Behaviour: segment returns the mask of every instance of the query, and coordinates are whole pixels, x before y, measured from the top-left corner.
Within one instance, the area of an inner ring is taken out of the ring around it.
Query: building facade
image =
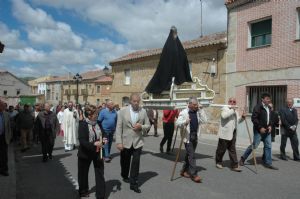
[[[92,104],[97,105],[101,104],[109,99],[110,99],[110,93],[112,81],[112,77],[105,75],[102,70],[98,69],[98,70],[89,71],[81,74],[82,80],[78,82],[78,103],[81,104],[89,103]],[[73,79],[66,77],[62,82],[62,88],[61,93],[62,91],[62,97],[61,101],[64,103],[70,101],[76,102],[77,94],[77,83]]]
[[[226,72],[226,84],[227,96],[236,96],[239,100],[237,105],[251,113],[255,104],[260,101],[260,96],[262,92],[269,92],[272,96],[272,100],[276,111],[285,105],[286,98],[293,98],[296,102],[300,95],[300,24],[300,1],[263,1],[231,0],[226,2],[228,13],[228,42]]]
[[[205,36],[194,40],[186,41],[182,43],[188,58],[190,70],[192,77],[197,77],[205,84],[216,92],[214,103],[224,103],[226,94],[225,71],[226,59],[225,61],[226,43],[226,32],[222,32]],[[111,94],[112,100],[122,106],[126,106],[129,102],[130,93],[142,93],[155,72],[158,65],[162,49],[149,49],[151,50],[139,51],[121,57],[110,62],[112,69],[112,73],[114,77]],[[218,118],[220,113],[218,109],[209,108],[209,117],[214,119],[209,122],[216,124],[215,118]],[[209,129],[206,128],[207,131],[216,131],[216,125],[210,125]],[[215,65],[215,75],[210,74],[212,65]]]
[[[0,98],[10,105],[14,105],[18,104],[19,100],[19,97],[22,95],[26,95],[30,94],[30,86],[22,81],[14,75],[11,73],[7,71],[0,70]]]
[[[54,77],[50,76],[43,76],[45,77],[40,77],[33,80],[28,81],[28,84],[31,88],[31,93],[34,94],[45,94],[46,88],[45,84],[41,85],[38,84],[46,81]]]

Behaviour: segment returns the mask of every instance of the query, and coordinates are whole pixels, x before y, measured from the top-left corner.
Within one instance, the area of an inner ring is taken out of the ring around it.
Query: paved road
[[[220,199],[227,198],[238,199],[242,198],[247,199],[259,198],[274,199],[279,198],[298,199],[300,196],[300,163],[292,160],[286,161],[282,161],[278,159],[278,153],[274,152],[273,157],[275,166],[279,167],[279,171],[270,170],[265,168],[260,164],[258,167],[258,175],[254,171],[255,169],[250,160],[240,173],[233,172],[229,168],[229,160],[227,152],[224,157],[224,162],[225,168],[222,170],[215,168],[214,157],[216,146],[216,142],[202,140],[199,144],[197,150],[197,162],[199,173],[203,178],[203,183],[197,184],[186,178],[179,177],[179,173],[182,163],[178,163],[175,180],[171,182],[170,177],[175,155],[159,154],[159,143],[162,137],[147,136],[141,160],[140,182],[142,194],[137,194],[129,190],[129,185],[121,181],[120,173],[119,156],[113,144],[113,159],[111,163],[105,164],[105,174],[107,190],[107,196],[112,199],[125,198],[169,199],[194,198],[207,198]],[[55,199],[78,198],[76,188],[78,187],[77,182],[77,151],[65,152],[60,137],[55,140],[56,142],[53,160],[46,163],[41,163],[40,146],[35,146],[29,151],[22,153],[16,150],[17,192],[17,199]],[[92,193],[90,198],[94,198],[95,189],[94,171],[91,166],[89,177],[91,191]],[[238,149],[238,156],[243,152]],[[258,154],[258,163],[260,159],[261,154]]]

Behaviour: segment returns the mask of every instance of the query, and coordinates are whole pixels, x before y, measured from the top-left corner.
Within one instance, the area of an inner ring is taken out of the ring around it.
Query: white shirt
[[[38,116],[39,112],[35,111],[34,114],[35,118]]]
[[[131,105],[130,106],[130,110],[131,120],[133,124],[137,124],[136,123],[138,119],[138,113],[140,112],[133,110],[133,109]]]
[[[262,104],[264,108],[267,112],[267,125],[269,125],[269,121],[270,113],[269,107],[263,103]]]

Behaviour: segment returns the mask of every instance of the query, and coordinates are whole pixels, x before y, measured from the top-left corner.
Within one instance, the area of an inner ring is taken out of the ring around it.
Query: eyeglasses
[[[236,101],[234,100],[229,100],[229,103],[236,103]]]

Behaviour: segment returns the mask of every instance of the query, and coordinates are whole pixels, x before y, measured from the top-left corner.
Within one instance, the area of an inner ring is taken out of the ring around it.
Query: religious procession
[[[298,198],[300,193],[298,185],[300,155],[299,150],[298,129],[300,100],[299,59],[299,34],[294,41],[292,51],[288,51],[289,46],[281,43],[281,54],[276,54],[279,47],[275,47],[277,35],[275,23],[278,6],[285,4],[287,13],[292,10],[300,22],[299,1],[260,1],[226,0],[225,5],[227,12],[227,32],[201,36],[195,40],[181,42],[179,35],[186,32],[173,25],[167,27],[168,35],[162,48],[134,52],[110,61],[110,67],[105,66],[100,77],[94,77],[96,71],[87,72],[90,76],[76,74],[70,81],[70,75],[42,80],[38,87],[45,85],[45,92],[29,95],[20,93],[22,89],[17,90],[17,97],[9,97],[5,85],[10,85],[8,76],[20,80],[10,72],[0,70],[1,79],[0,114],[0,188],[0,199],[21,198],[99,198],[185,198],[189,197],[214,198]],[[35,11],[28,2],[23,0],[21,5],[14,1],[12,6],[24,6]],[[10,45],[2,44],[1,56],[10,50]],[[285,51],[290,52],[290,60],[285,62],[285,56]],[[240,40],[246,38],[249,33],[248,46]],[[139,63],[145,63],[144,69],[137,69]],[[269,13],[264,13],[266,7],[271,8]],[[100,97],[88,97],[98,93]],[[56,82],[60,82],[59,86],[54,89]],[[240,16],[246,13],[247,19]],[[151,64],[153,71],[148,73]],[[61,94],[55,94],[57,88]],[[289,137],[290,145],[286,143]],[[8,191],[14,186],[14,191]]]

